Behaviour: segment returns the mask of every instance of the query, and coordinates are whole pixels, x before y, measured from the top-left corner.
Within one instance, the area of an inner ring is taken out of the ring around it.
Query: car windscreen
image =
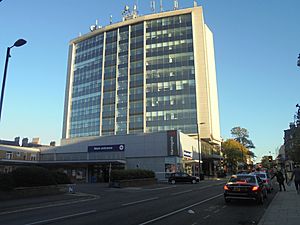
[[[256,179],[252,176],[233,176],[235,177],[231,177],[229,181],[230,182],[235,182],[250,183],[256,183],[255,180]]]

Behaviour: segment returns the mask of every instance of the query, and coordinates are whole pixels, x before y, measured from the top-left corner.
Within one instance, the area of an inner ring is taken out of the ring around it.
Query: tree
[[[248,153],[248,152],[247,148],[237,141],[233,139],[227,139],[226,141],[222,143],[222,148],[225,159],[226,164],[229,165],[234,171],[237,167],[239,162],[245,163],[246,161],[246,156]]]
[[[251,148],[255,148],[254,144],[253,143],[249,138],[249,133],[247,129],[245,128],[237,127],[235,127],[231,129],[231,134],[234,138],[234,140],[238,141],[240,143],[244,146],[249,149]]]
[[[275,164],[272,159],[270,162],[271,157],[270,159],[271,156],[267,155],[269,156],[263,156],[261,160],[262,167],[265,168],[270,168],[274,166]]]

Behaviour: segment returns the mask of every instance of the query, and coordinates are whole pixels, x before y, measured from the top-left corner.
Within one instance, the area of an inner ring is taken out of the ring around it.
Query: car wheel
[[[195,184],[198,182],[196,180],[191,180],[193,181],[190,183]]]
[[[177,182],[175,180],[171,180],[171,184],[175,184]]]

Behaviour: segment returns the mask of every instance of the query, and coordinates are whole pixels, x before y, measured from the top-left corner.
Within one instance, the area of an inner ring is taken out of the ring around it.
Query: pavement
[[[261,219],[258,224],[259,225],[299,225],[300,223],[300,194],[297,194],[296,189],[293,181],[290,186],[285,185],[286,187],[286,191],[278,192],[272,201]]]

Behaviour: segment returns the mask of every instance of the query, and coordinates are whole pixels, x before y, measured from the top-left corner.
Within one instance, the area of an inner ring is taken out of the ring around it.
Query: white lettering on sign
[[[174,138],[172,135],[170,138],[170,146],[171,144],[170,149],[170,154],[173,155],[174,155]]]

